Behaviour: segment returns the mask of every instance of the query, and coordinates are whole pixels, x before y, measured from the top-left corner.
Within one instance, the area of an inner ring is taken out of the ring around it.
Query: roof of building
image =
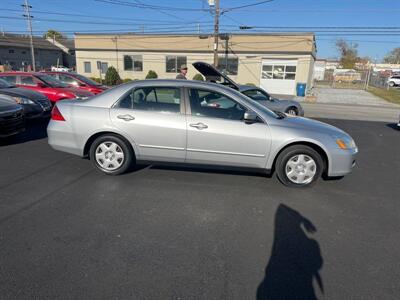
[[[213,51],[214,38],[212,34],[146,34],[124,33],[99,33],[93,34],[75,33],[75,42],[76,50],[94,51],[111,50],[115,51],[116,47],[122,51],[161,52],[208,52]],[[229,34],[228,46],[232,52],[243,53],[292,53],[315,54],[316,49],[314,33],[307,32],[289,33],[269,33],[239,33]],[[223,39],[224,34],[221,34],[220,43],[220,51],[224,51],[225,43]]]
[[[0,34],[0,46],[14,47],[29,48],[30,46],[30,39],[28,35],[21,35],[5,33],[6,34]],[[35,48],[41,49],[54,50],[60,50],[60,49],[52,44],[42,37],[34,36],[33,39],[33,43]]]

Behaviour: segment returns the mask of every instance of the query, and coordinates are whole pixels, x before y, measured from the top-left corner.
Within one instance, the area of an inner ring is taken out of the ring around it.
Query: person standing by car
[[[186,76],[188,69],[186,65],[184,63],[182,66],[181,64],[180,72],[176,77],[176,79],[182,79],[186,80],[187,79]]]

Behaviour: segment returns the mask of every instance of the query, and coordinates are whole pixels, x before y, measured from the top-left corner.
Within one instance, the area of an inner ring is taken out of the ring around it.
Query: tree
[[[338,51],[340,55],[341,56],[340,61],[342,68],[347,69],[352,69],[356,66],[355,65],[358,60],[358,44],[354,43],[348,44],[345,40],[341,39],[340,39],[336,41],[336,46]]]
[[[199,73],[197,73],[193,78],[193,80],[204,81],[204,77]]]
[[[105,84],[110,86],[115,85],[121,84],[122,81],[116,69],[112,66],[110,66],[107,70],[105,77]]]
[[[396,64],[400,64],[400,47],[396,48],[395,48],[391,51],[384,57],[384,61],[385,63]]]
[[[53,39],[58,40],[65,38],[63,34],[55,30],[51,29],[50,29],[42,36],[45,38],[53,38],[51,39],[55,38]]]
[[[154,79],[158,78],[158,76],[156,72],[152,70],[149,70],[147,76],[146,74],[146,79]]]

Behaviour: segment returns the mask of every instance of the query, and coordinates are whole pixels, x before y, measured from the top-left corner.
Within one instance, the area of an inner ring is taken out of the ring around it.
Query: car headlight
[[[35,102],[27,98],[21,97],[12,97],[16,103],[21,104],[35,104]]]
[[[354,141],[351,137],[347,136],[333,136],[334,139],[339,148],[344,150],[348,150],[357,148],[357,147]]]

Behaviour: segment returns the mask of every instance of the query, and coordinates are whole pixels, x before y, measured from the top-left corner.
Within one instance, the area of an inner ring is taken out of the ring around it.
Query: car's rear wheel
[[[303,145],[295,145],[287,148],[279,154],[275,166],[278,179],[286,186],[299,187],[304,187],[312,185],[322,175],[324,163],[321,155],[316,151],[310,147]]]
[[[99,170],[109,175],[118,175],[123,173],[127,171],[131,166],[134,160],[134,156],[133,151],[129,144],[121,138],[115,135],[104,135],[97,138],[92,144],[90,148],[90,158],[95,167]]]
[[[287,114],[294,115],[298,115],[298,111],[296,107],[289,107],[286,111]]]

